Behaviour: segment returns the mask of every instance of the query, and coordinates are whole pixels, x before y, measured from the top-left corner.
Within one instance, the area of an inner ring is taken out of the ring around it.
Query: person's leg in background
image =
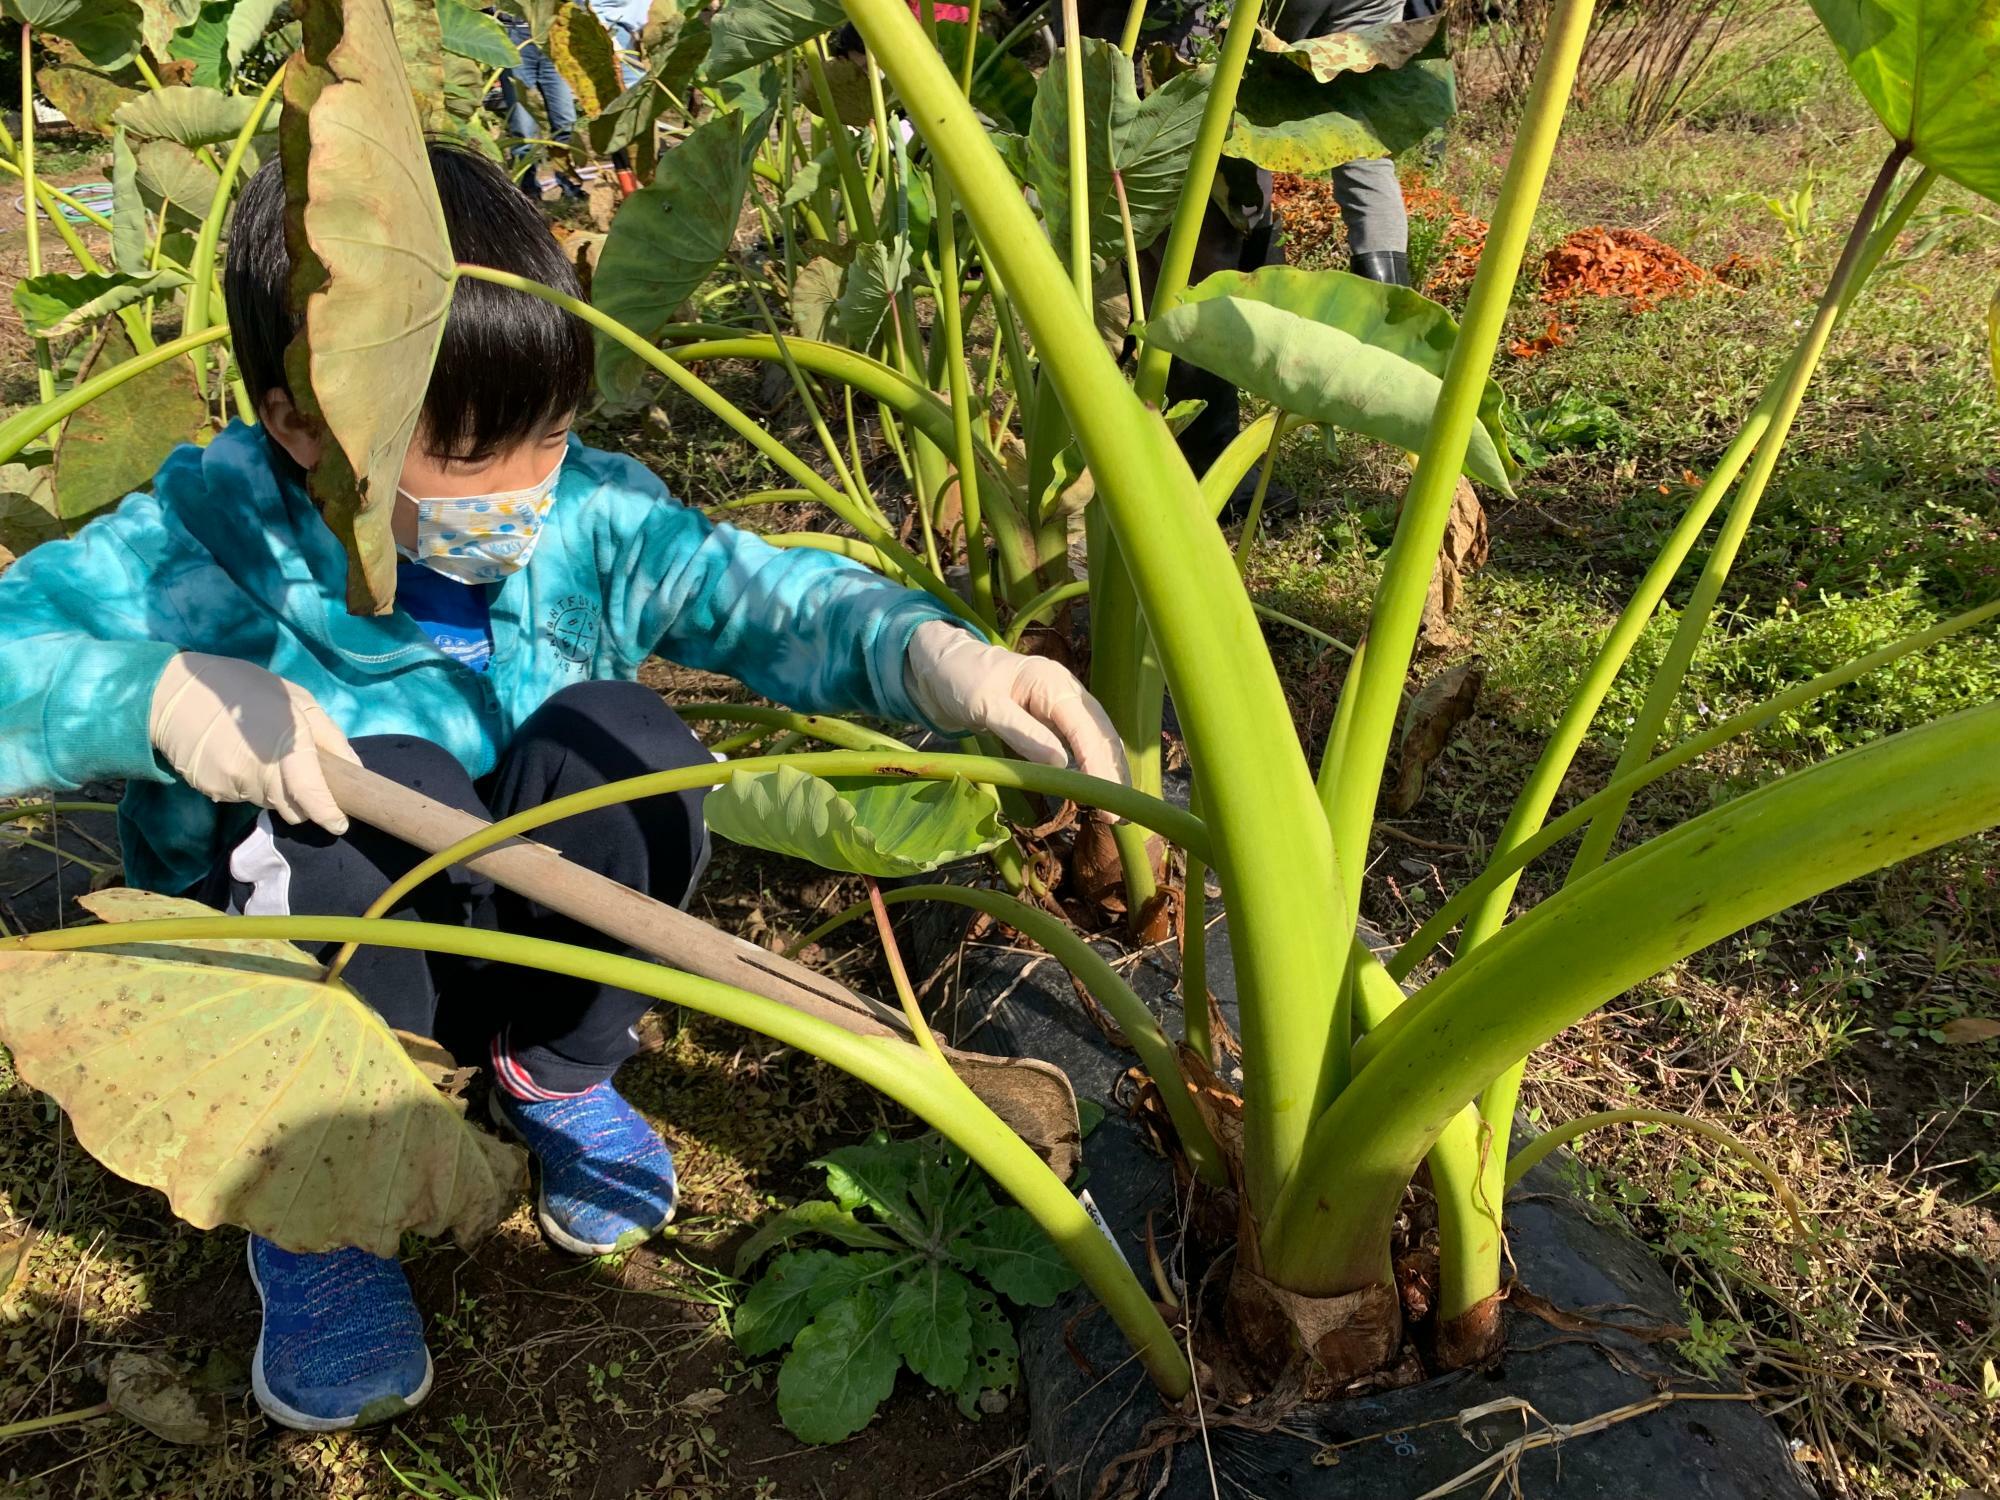
[[[565,197],[579,197],[582,191],[567,163],[567,148],[577,120],[574,95],[554,63],[535,43],[525,40],[525,26],[522,37],[516,38],[522,61],[507,73],[512,93],[508,129],[522,141],[548,140],[552,172]],[[547,136],[542,136],[541,127],[521,100],[521,91],[530,87],[540,95],[547,121]],[[533,196],[540,197],[538,178],[531,164],[522,186]]]
[[[1347,230],[1353,272],[1374,280],[1408,285],[1408,229],[1406,212],[1393,161],[1382,158],[1352,162],[1332,169],[1332,186]],[[1277,15],[1273,26],[1285,40],[1298,41],[1402,19],[1431,0],[1297,0]]]
[[[252,1235],[247,1255],[264,1314],[252,1367],[252,1386],[261,1409],[281,1425],[305,1431],[333,1431],[394,1417],[423,1400],[433,1378],[419,1314],[400,1264],[357,1249],[298,1255]],[[266,812],[195,893],[204,903],[249,915],[359,915],[390,882],[424,857],[422,851],[359,823],[339,839],[314,826],[291,827]],[[342,979],[392,1027],[420,1035],[432,1034],[438,994],[427,955],[415,950],[360,948]],[[486,817],[469,775],[445,750],[419,738],[384,736],[355,739],[352,746],[368,768],[443,803]],[[389,916],[461,926],[490,924],[491,887],[461,870],[428,881]],[[300,945],[320,959],[335,945]]]
[[[528,1141],[540,1168],[537,1212],[550,1240],[577,1253],[602,1254],[651,1236],[672,1217],[676,1188],[671,1154],[658,1134],[615,1089],[611,1076],[639,1044],[634,1027],[653,1002],[630,992],[555,976],[509,973],[505,984],[469,965],[464,981],[447,984],[439,1037],[459,1051],[466,1033],[490,1037],[495,1113]],[[487,802],[499,817],[616,780],[712,760],[706,749],[655,693],[635,682],[580,683],[555,695],[521,726],[494,775],[481,784]],[[708,841],[700,810],[705,790],[607,807],[550,825],[536,837],[580,865],[672,904],[686,904],[705,862]],[[615,945],[583,925],[504,890],[494,899],[500,928],[617,952]]]

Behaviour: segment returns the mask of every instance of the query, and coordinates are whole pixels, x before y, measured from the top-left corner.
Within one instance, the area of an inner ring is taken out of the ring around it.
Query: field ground
[[[1545,1124],[1631,1103],[1682,1110],[1728,1127],[1778,1164],[1804,1203],[1812,1238],[1801,1242],[1754,1174],[1689,1138],[1629,1127],[1582,1142],[1581,1189],[1660,1248],[1688,1296],[1694,1366],[1734,1356],[1794,1437],[1799,1460],[1830,1494],[1922,1500],[2000,1485],[2000,1042],[1954,1043],[1954,1020],[2000,1015],[2000,841],[1987,835],[1838,891],[1699,955],[1543,1049],[1531,1068],[1527,1103]],[[681,1161],[688,1211],[675,1236],[616,1261],[578,1268],[543,1250],[524,1212],[474,1257],[429,1248],[411,1264],[440,1371],[433,1402],[400,1429],[336,1438],[283,1437],[247,1420],[222,1450],[179,1449],[112,1422],[0,1449],[0,1492],[40,1497],[539,1496],[995,1496],[1027,1492],[1018,1409],[975,1427],[905,1386],[873,1429],[831,1451],[800,1450],[776,1424],[768,1365],[741,1360],[720,1329],[731,1294],[720,1250],[742,1221],[806,1188],[809,1158],[879,1119],[880,1105],[834,1073],[724,1029],[663,1018],[622,1081],[667,1130]],[[1491,498],[1492,553],[1425,674],[1479,654],[1486,689],[1417,807],[1371,849],[1366,914],[1399,935],[1475,870],[1596,637],[1801,327],[1877,159],[1879,137],[1816,36],[1778,49],[1741,43],[1693,120],[1642,149],[1616,130],[1616,99],[1587,100],[1557,159],[1532,255],[1589,225],[1641,230],[1730,278],[1638,312],[1616,301],[1543,306],[1526,276],[1513,315],[1523,342],[1563,321],[1561,342],[1498,372],[1535,459],[1512,501]],[[1688,726],[1993,595],[2000,582],[2000,426],[1980,315],[2000,278],[2000,224],[1949,185],[1934,194],[1828,354],[1684,698]],[[195,1234],[80,1155],[52,1108],[0,1071],[0,1237],[33,1230],[26,1272],[0,1306],[0,1422],[90,1405],[109,1349],[154,1347],[239,1388],[256,1317],[235,1233]],[[1302,508],[1272,528],[1252,563],[1258,596],[1346,641],[1357,637],[1403,475],[1393,456],[1299,439],[1279,459]],[[1990,633],[1958,638],[1662,781],[1633,806],[1627,837],[1654,831],[1780,770],[2000,691],[2000,647]],[[770,483],[762,462],[671,402],[650,419],[605,428],[701,504]],[[755,937],[796,930],[846,896],[817,872],[738,850],[710,876],[709,915]],[[1474,215],[1490,207],[1506,136],[1477,103],[1427,177]],[[1274,626],[1302,734],[1317,748],[1345,658]],[[0,865],[0,919],[52,918],[53,856],[18,847]],[[1645,678],[1627,673],[1565,796],[1600,785]],[[1416,221],[1419,263],[1443,264],[1443,214]],[[1339,264],[1337,238],[1298,227],[1310,263]],[[64,849],[104,863],[85,842],[93,824],[62,829]],[[1657,660],[1671,622],[1648,633],[1636,671]],[[1524,900],[1547,890],[1549,862],[1529,871]],[[18,265],[18,216],[0,257]]]

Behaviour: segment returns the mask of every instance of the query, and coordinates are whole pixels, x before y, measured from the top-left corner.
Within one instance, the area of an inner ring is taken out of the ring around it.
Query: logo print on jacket
[[[549,612],[544,627],[545,636],[557,654],[570,663],[581,665],[589,662],[596,653],[601,631],[601,605],[584,595],[570,595],[559,599]]]

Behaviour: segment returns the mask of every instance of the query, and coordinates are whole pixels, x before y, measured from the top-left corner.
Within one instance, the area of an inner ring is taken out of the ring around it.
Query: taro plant
[[[1231,1194],[1242,1233],[1223,1277],[1231,1344],[1200,1349],[1265,1380],[1299,1362],[1336,1385],[1391,1362],[1405,1337],[1392,1267],[1399,1210],[1422,1166],[1438,1209],[1435,1362],[1460,1366],[1490,1354],[1499,1334],[1502,1206],[1522,1059],[1567,1026],[1683,956],[1841,882],[2000,822],[2000,704],[1988,703],[1825,759],[1618,852],[1619,819],[1635,791],[1737,734],[1999,612],[1996,603],[1892,643],[1662,750],[1659,735],[1829,338],[1938,177],[2000,198],[2000,74],[1993,61],[1996,0],[1817,0],[1824,21],[1890,136],[1883,160],[1807,328],[1602,641],[1482,872],[1383,964],[1357,940],[1359,881],[1429,582],[1460,473],[1488,462],[1490,367],[1590,20],[1590,0],[1556,6],[1461,325],[1444,341],[1391,306],[1362,332],[1329,315],[1328,283],[1271,273],[1186,287],[1195,230],[1226,144],[1264,128],[1238,94],[1257,35],[1258,0],[1238,0],[1205,84],[1131,373],[1099,334],[1092,273],[1104,120],[1089,111],[1084,47],[1058,58],[1067,148],[1037,212],[969,96],[965,49],[938,44],[902,0],[845,0],[879,76],[916,133],[880,132],[875,177],[927,162],[950,396],[863,352],[765,333],[781,362],[887,406],[956,462],[968,512],[1005,464],[966,441],[973,380],[950,331],[956,300],[945,240],[980,258],[984,297],[1008,301],[1029,375],[1014,392],[1052,415],[1093,484],[1091,608],[1122,725],[1144,753],[1161,684],[1172,693],[1193,771],[1197,815],[1138,790],[988,756],[891,750],[869,732],[772,710],[740,710],[745,720],[846,748],[760,756],[641,778],[513,817],[428,859],[376,904],[450,863],[589,806],[696,785],[774,779],[738,801],[744,830],[767,808],[786,846],[839,866],[863,840],[814,841],[787,820],[822,794],[782,790],[778,776],[952,781],[1052,795],[1109,810],[1185,851],[1191,890],[1213,869],[1227,903],[1242,1046],[1240,1096],[1213,1088],[1204,963],[1185,955],[1182,1036],[1171,1041],[1106,960],[1048,911],[1002,889],[917,885],[879,899],[973,904],[1041,943],[1088,983],[1141,1053],[1202,1191]],[[73,1110],[82,1142],[118,1170],[304,1249],[477,1220],[501,1189],[465,1186],[458,1162],[485,1158],[443,1129],[393,1202],[357,1204],[339,1152],[287,1160],[284,1202],[326,1201],[300,1222],[269,1222],[260,1152],[273,1130],[340,1139],[387,1112],[434,1113],[413,1073],[383,1062],[361,1093],[311,1040],[335,1025],[369,1037],[360,1003],[282,945],[332,939],[468,953],[604,980],[738,1022],[850,1070],[939,1130],[1038,1222],[1124,1331],[1167,1398],[1187,1395],[1195,1375],[1183,1341],[1059,1176],[978,1098],[912,1011],[911,1038],[860,1034],[729,983],[527,937],[363,919],[165,917],[114,897],[114,925],[7,939],[0,1030],[22,1073]],[[393,574],[385,507],[416,417],[435,319],[461,278],[488,279],[559,303],[732,426],[836,513],[869,514],[685,367],[688,357],[750,352],[737,338],[678,346],[664,290],[636,329],[603,308],[451,258],[418,175],[394,198],[360,191],[382,157],[419,161],[422,135],[383,0],[305,0],[303,49],[287,66],[282,142],[314,282],[296,363],[335,441],[312,485],[349,545],[355,606],[384,608]],[[1220,499],[1293,416],[1318,422],[1327,379],[1299,373],[1387,345],[1438,366],[1425,419],[1381,435],[1415,449],[1414,475],[1320,765],[1307,763],[1233,554],[1213,522]],[[1704,536],[1708,555],[1609,783],[1550,820],[1577,751],[1641,631]],[[1206,476],[1190,472],[1159,404],[1170,359],[1202,360],[1280,404]],[[175,1116],[173,1081],[231,1039],[263,1047],[296,1081],[247,1138],[222,1142]],[[783,83],[751,85],[669,155],[701,149],[654,185],[671,196],[706,170],[734,183],[760,128],[785,136]],[[713,22],[709,54],[807,44],[807,74],[828,73],[817,38],[842,12],[732,0]],[[1512,902],[1522,869],[1576,833],[1584,836],[1561,888],[1518,916]],[[876,210],[849,132],[829,132],[847,220]],[[249,984],[298,1024],[238,1035],[230,997]],[[941,575],[896,536],[856,523],[862,541],[925,587]],[[992,629],[982,577],[1007,584],[974,550],[966,619]]]
[[[753,1357],[788,1349],[778,1375],[778,1412],[790,1431],[808,1442],[839,1441],[868,1423],[904,1368],[955,1397],[962,1412],[973,1417],[1003,1401],[1018,1377],[1018,1349],[1001,1297],[1019,1306],[1048,1306],[1076,1278],[1034,1219],[1020,1209],[996,1203],[982,1176],[963,1153],[936,1135],[893,1141],[879,1131],[868,1142],[832,1151],[822,1161],[827,1193],[769,1217],[738,1252],[734,1269],[741,1278],[774,1250],[805,1238],[831,1241],[844,1249],[788,1248],[773,1256],[731,1316],[737,1345]]]

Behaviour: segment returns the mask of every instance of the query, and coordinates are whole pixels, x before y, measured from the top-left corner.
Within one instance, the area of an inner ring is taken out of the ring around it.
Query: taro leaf
[[[228,1403],[219,1391],[196,1391],[181,1368],[165,1359],[134,1350],[121,1350],[111,1356],[106,1377],[106,1401],[116,1412],[168,1442],[184,1445],[199,1445],[222,1441],[229,1431]]]
[[[904,778],[821,778],[789,766],[737,776],[708,795],[705,814],[711,830],[735,842],[802,859],[830,869],[885,878],[920,874],[990,851],[1009,836],[998,818],[998,801],[990,791],[954,777],[951,781],[915,781]]]
[[[58,512],[66,521],[79,522],[145,484],[176,445],[193,440],[208,420],[208,410],[189,361],[177,357],[136,376],[79,409],[64,424],[54,443],[53,480]],[[121,321],[108,321],[78,373],[79,383],[132,358],[135,349]]]
[[[791,186],[780,200],[780,207],[788,207],[812,197],[824,185],[831,187],[837,186],[837,163],[833,148],[829,146],[794,171]]]
[[[174,34],[181,26],[195,20],[200,0],[136,0],[140,14],[141,41],[145,50],[156,57],[166,57]]]
[[[1244,76],[1224,152],[1268,169],[1305,173],[1322,171],[1352,160],[1392,155],[1416,144],[1456,111],[1455,81],[1450,62],[1444,57],[1441,31],[1419,57],[1399,68],[1343,73],[1327,84],[1316,83],[1308,73],[1274,56],[1254,57]]]
[[[230,1222],[301,1253],[354,1245],[381,1256],[395,1255],[404,1230],[474,1242],[507,1211],[523,1172],[520,1151],[470,1127],[424,1077],[380,1018],[344,987],[320,982],[321,966],[287,943],[243,938],[49,953],[0,949],[0,1037],[23,1081],[50,1094],[68,1114],[79,1143],[111,1171],[165,1192],[175,1213],[200,1229]],[[82,897],[84,906],[107,921],[215,915],[197,903],[127,889]]]
[[[546,52],[573,92],[579,116],[596,117],[624,90],[614,40],[601,20],[584,4],[569,4],[557,11],[549,30]]]
[[[1013,1301],[1028,1306],[1049,1306],[1061,1292],[1075,1284],[1077,1277],[1045,1232],[1025,1210],[1010,1206],[994,1209],[977,1230],[953,1242],[949,1250],[955,1262]]]
[[[985,1392],[1010,1392],[1019,1378],[1019,1353],[1013,1326],[997,1299],[984,1289],[974,1288],[969,1309],[971,1317],[970,1340],[971,1357],[965,1378],[957,1390],[959,1408],[966,1417],[977,1418],[986,1407]]]
[[[38,69],[36,83],[53,106],[73,125],[105,135],[112,134],[114,113],[121,105],[140,97],[139,92],[96,70],[78,66],[55,66]]]
[[[592,149],[604,155],[629,148],[636,141],[653,133],[660,117],[672,102],[668,90],[661,85],[659,69],[650,69],[641,80],[616,96],[588,125]]]
[[[488,69],[513,67],[520,62],[520,54],[503,25],[492,16],[461,0],[438,0],[437,11],[443,51],[471,60]]]
[[[783,74],[776,66],[764,65],[743,70],[713,82],[709,86],[719,107],[725,110],[740,110],[749,119],[768,127],[783,97]],[[766,136],[753,133],[751,144],[761,143]]]
[[[112,239],[113,263],[120,271],[133,275],[147,274],[151,239],[144,198],[139,188],[137,158],[122,127],[114,133],[112,151],[113,228]]]
[[[825,341],[828,337],[836,305],[841,294],[844,268],[833,260],[820,255],[812,259],[799,269],[790,295],[790,307],[794,326],[801,337],[813,341]]]
[[[835,55],[825,59],[823,65],[836,118],[840,124],[864,130],[873,125],[873,96],[866,69],[862,63],[848,57]],[[815,117],[821,120],[827,119],[821,99],[807,68],[801,63],[795,70],[795,95]]]
[[[112,72],[130,62],[140,49],[144,16],[133,0],[0,0],[0,16],[71,43],[91,65]]]
[[[393,604],[396,556],[388,529],[396,485],[420,414],[451,296],[455,263],[427,159],[423,129],[385,0],[304,0],[302,47],[287,67],[279,134],[288,198],[286,234],[292,266],[291,303],[304,311],[304,330],[287,349],[286,368],[295,401],[333,437],[308,477],[312,497],[349,552],[348,604],[357,613],[386,613]]]
[[[17,281],[13,293],[13,302],[30,332],[42,336],[60,336],[145,298],[187,284],[186,275],[165,269],[139,276],[122,273],[52,273]]]
[[[1991,200],[2000,202],[2000,7],[1992,0],[1812,0],[1812,7],[1845,62],[1850,76],[1895,140],[1908,146],[1917,160]]]
[[[822,1235],[854,1248],[893,1249],[896,1241],[857,1220],[851,1211],[823,1199],[811,1199],[766,1217],[736,1252],[734,1274],[741,1277],[772,1247],[809,1234]]]
[[[1457,324],[1445,308],[1409,288],[1384,284],[1341,270],[1316,271],[1280,265],[1249,272],[1226,271],[1213,274],[1183,296],[1177,307],[1217,297],[1234,297],[1265,302],[1315,322],[1343,330],[1373,348],[1401,356],[1442,380],[1457,333]],[[1489,376],[1481,397],[1478,418],[1510,479],[1519,473],[1508,446],[1502,415],[1502,395],[1497,382]]]
[[[1009,52],[996,61],[989,61],[998,41],[984,30],[978,36],[975,69],[985,68],[984,76],[976,81],[971,101],[977,110],[1003,129],[1015,133],[1025,132],[1030,126],[1037,84],[1035,75],[1021,58]],[[963,22],[938,22],[939,51],[956,74],[959,70],[967,27]]]
[[[139,96],[119,109],[113,119],[135,137],[171,140],[192,148],[233,141],[258,108],[256,96],[226,94],[211,88],[185,86],[168,88]]]
[[[592,301],[598,308],[649,340],[673,318],[678,307],[708,276],[732,243],[750,174],[750,162],[762,137],[750,134],[741,112],[712,115],[663,157],[653,181],[621,203],[593,276]],[[612,401],[630,400],[636,392],[640,366],[626,350],[599,335],[595,370],[601,391]]]
[[[736,1308],[731,1321],[732,1334],[743,1352],[754,1357],[768,1354],[787,1345],[813,1315],[813,1293],[822,1276],[848,1258],[826,1249],[787,1252],[777,1258]]]
[[[444,59],[440,25],[435,0],[387,0],[396,51],[400,58],[407,88],[414,100],[419,120],[429,131],[443,128],[447,118],[444,106]],[[322,5],[351,12],[358,0],[303,0],[303,10],[309,11]],[[422,156],[407,158],[412,161],[422,160]],[[350,15],[348,23],[351,28],[355,23]]]
[[[67,532],[57,514],[51,466],[46,461],[38,464],[12,463],[0,467],[0,552],[20,557],[40,544],[61,538]]]
[[[242,4],[232,5],[223,0],[214,0],[202,8],[194,24],[176,35],[170,49],[171,57],[193,64],[192,84],[220,89],[227,86],[234,68],[230,53],[233,19]]]
[[[1175,355],[1297,415],[1417,451],[1429,427],[1442,383],[1436,375],[1403,355],[1367,344],[1348,332],[1261,301],[1231,296],[1218,296],[1179,305],[1148,323],[1144,336]],[[1467,474],[1504,492],[1512,492],[1492,439],[1483,426],[1474,426],[1464,465]]]
[[[1260,24],[1256,44],[1262,52],[1278,54],[1309,72],[1316,82],[1327,83],[1344,73],[1399,68],[1419,56],[1432,41],[1441,26],[1442,16],[1432,16],[1424,19],[1382,22],[1345,31],[1295,40],[1285,39]]]
[[[209,209],[220,177],[216,170],[198,157],[193,149],[168,140],[141,140],[136,148],[137,184],[146,203],[156,209],[165,204],[197,224]]]
[[[229,12],[225,37],[226,57],[232,69],[241,63],[242,59],[255,48],[279,7],[281,0],[237,0]]]
[[[891,232],[886,239],[855,244],[853,258],[845,273],[834,317],[843,343],[864,353],[871,348],[887,319],[892,301],[910,277],[912,262],[909,237]]]
[[[890,1334],[888,1297],[863,1289],[825,1308],[797,1335],[778,1378],[778,1412],[787,1429],[803,1441],[821,1443],[839,1442],[865,1426],[892,1391],[901,1360]]]
[[[864,1206],[917,1243],[926,1237],[925,1219],[909,1196],[924,1147],[918,1140],[894,1141],[878,1130],[865,1143],[839,1148],[813,1163],[826,1170],[828,1190],[840,1206],[850,1211]]]
[[[1140,100],[1134,88],[1129,60],[1109,42],[1085,38],[1083,64],[1087,129],[1087,185],[1091,249],[1106,256],[1122,253],[1124,233],[1112,172],[1117,172],[1129,206],[1136,244],[1143,250],[1165,229],[1177,202],[1185,173],[1185,162],[1199,127],[1211,74],[1205,67],[1180,76]],[[1052,243],[1065,255],[1069,242],[1069,153],[1065,72],[1059,58],[1043,72],[1035,99],[1031,126],[1021,151],[1027,182],[1035,189]]]
[[[897,1286],[889,1305],[890,1333],[894,1346],[913,1371],[934,1386],[955,1391],[965,1380],[972,1360],[972,1285],[956,1271],[930,1260]]]
[[[798,44],[843,24],[847,16],[839,0],[728,0],[709,22],[710,45],[703,73],[711,79],[723,78],[782,54]]]

